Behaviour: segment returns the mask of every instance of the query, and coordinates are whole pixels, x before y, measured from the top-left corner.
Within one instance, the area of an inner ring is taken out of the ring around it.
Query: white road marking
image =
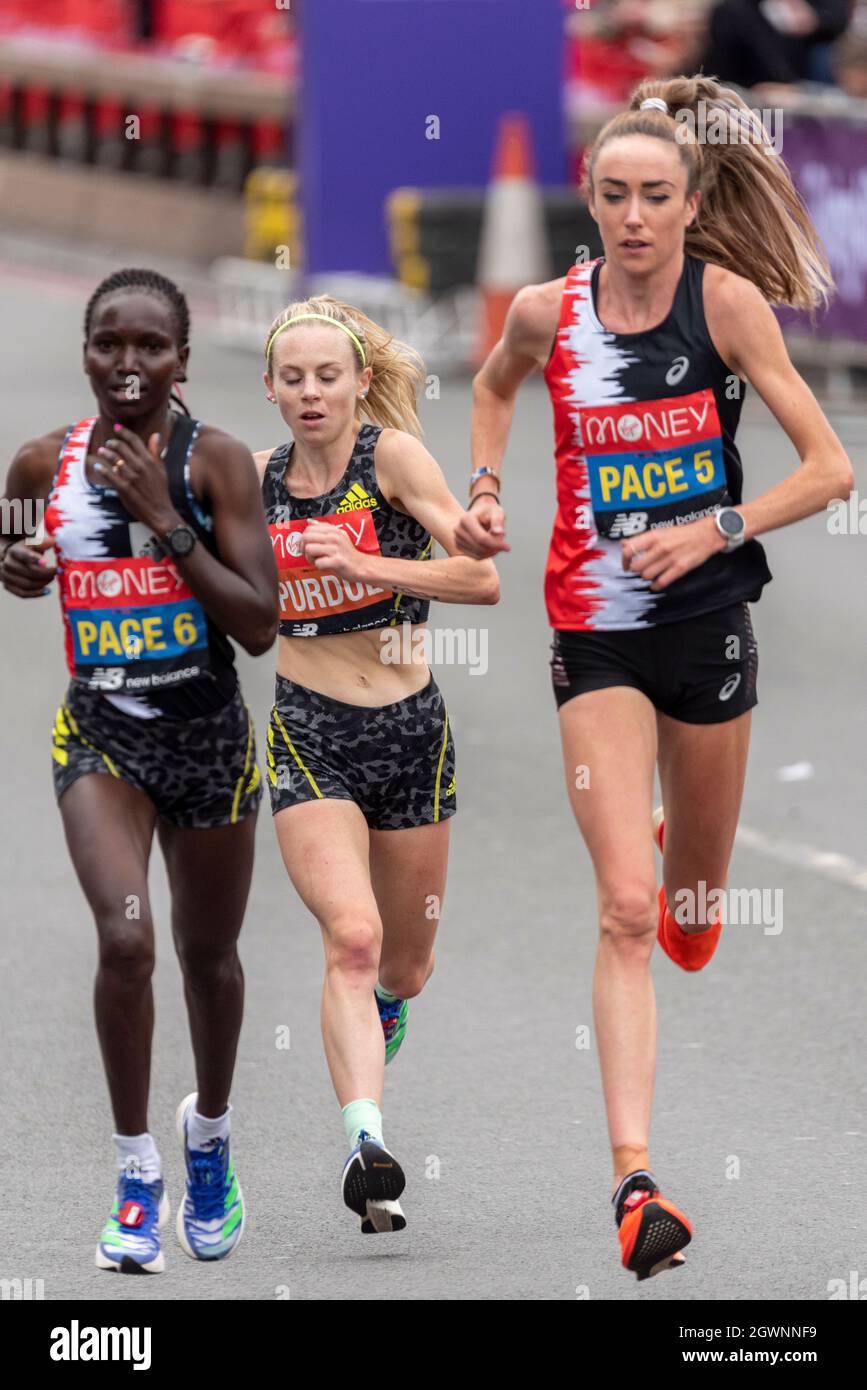
[[[823,850],[770,835],[753,827],[742,824],[737,828],[736,843],[787,864],[819,874],[867,893],[867,868],[845,855],[832,851]]]

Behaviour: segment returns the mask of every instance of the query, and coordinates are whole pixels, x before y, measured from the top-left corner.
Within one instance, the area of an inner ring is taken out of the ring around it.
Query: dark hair
[[[140,291],[161,297],[168,306],[173,316],[178,346],[183,347],[188,344],[190,331],[190,314],[186,297],[173,281],[155,271],[142,268],[124,268],[109,275],[96,288],[86,306],[84,321],[85,339],[89,338],[94,312],[100,300],[106,296],[118,291]],[[176,402],[186,414],[190,414],[177,389],[173,388],[170,398]]]

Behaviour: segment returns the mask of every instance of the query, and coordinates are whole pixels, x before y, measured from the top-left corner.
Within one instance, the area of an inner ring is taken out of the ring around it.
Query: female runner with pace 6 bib
[[[655,940],[687,972],[703,968],[715,953],[723,915],[680,911],[681,903],[722,900],[742,795],[758,659],[748,609],[771,577],[757,536],[818,512],[854,485],[850,463],[812,394],[790,361],[770,302],[812,308],[828,297],[830,274],[809,219],[759,121],[735,93],[704,77],[642,82],[626,111],[606,124],[590,151],[585,187],[605,252],[597,261],[575,265],[563,279],[522,290],[512,303],[503,335],[474,381],[473,449],[486,499],[465,514],[455,534],[459,550],[479,559],[505,550],[504,516],[491,483],[503,458],[518,385],[538,367],[543,369],[555,413],[558,503],[546,574],[546,602],[554,634],[552,668],[570,800],[596,872],[600,933],[593,997],[614,1172],[613,1204],[624,1266],[641,1278],[681,1264],[692,1226],[674,1204],[662,1197],[648,1164],[657,1018],[649,962]],[[742,467],[734,441],[746,381],[756,388],[796,448],[802,462],[793,475],[741,506]],[[726,131],[728,142],[702,145],[693,134],[700,102],[708,124]],[[651,818],[654,768],[657,762],[665,807]],[[664,852],[662,889],[656,893],[652,838]]]
[[[95,993],[96,1020],[116,1126],[117,1197],[96,1248],[97,1267],[127,1273],[159,1272],[165,1267],[159,1229],[170,1216],[159,1155],[147,1121],[153,1017],[154,940],[146,875],[156,827],[171,888],[173,936],[183,972],[198,1088],[181,1102],[175,1118],[188,1178],[177,1216],[177,1234],[187,1255],[204,1261],[224,1258],[236,1247],[244,1228],[244,1203],[230,1156],[228,1100],[243,1009],[243,976],[236,949],[252,873],[255,820],[262,790],[250,715],[241,695],[228,634],[254,655],[267,651],[277,633],[276,574],[252,457],[240,442],[171,408],[175,383],[186,380],[189,322],[186,300],[172,282],[149,270],[122,270],[100,283],[86,309],[84,361],[99,413],[21,446],[10,468],[7,497],[46,500],[45,538],[57,551],[56,571],[32,548],[17,542],[3,552],[2,581],[8,592],[25,599],[39,596],[57,574],[71,684],[55,721],[52,752],[55,789],[73,865],[96,920],[100,951]]]
[[[380,1107],[385,1063],[395,1055],[406,1031],[407,999],[420,994],[433,968],[433,944],[445,887],[450,819],[456,810],[454,746],[445,702],[423,656],[429,601],[494,604],[500,595],[494,562],[452,556],[454,530],[462,510],[421,439],[415,404],[424,369],[418,356],[357,310],[326,295],[291,305],[273,324],[266,343],[265,385],[295,441],[255,455],[263,476],[264,505],[278,564],[281,613],[275,702],[268,731],[268,777],[278,839],[288,874],[322,931],[326,965],[320,1020],[328,1063],[351,1151],[343,1169],[342,1196],[367,1233],[400,1230],[406,1223],[398,1201],[404,1186],[404,1172],[384,1145]],[[450,558],[431,559],[434,538]]]

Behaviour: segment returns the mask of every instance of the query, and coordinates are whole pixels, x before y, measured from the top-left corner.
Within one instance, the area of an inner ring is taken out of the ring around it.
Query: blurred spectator
[[[867,98],[867,33],[851,32],[843,36],[833,47],[831,53],[831,67],[837,84],[850,97],[863,99]]]
[[[724,81],[748,88],[763,84],[795,84],[809,79],[831,81],[834,75],[825,63],[824,45],[844,34],[855,6],[855,0],[721,0],[710,16],[709,37],[702,64],[705,72],[719,77]]]
[[[594,0],[591,9],[574,10],[568,22],[568,30],[575,40],[571,77],[579,85],[584,96],[599,97],[617,102],[624,101],[636,84],[647,76],[664,77],[697,70],[705,43],[707,13],[714,0]]]

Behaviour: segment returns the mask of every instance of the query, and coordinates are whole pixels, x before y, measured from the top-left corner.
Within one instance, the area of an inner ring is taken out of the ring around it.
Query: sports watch
[[[192,551],[197,539],[195,532],[186,523],[170,529],[161,539],[173,558],[186,558]]]
[[[744,517],[734,507],[721,507],[714,515],[714,521],[719,532],[726,540],[725,552],[730,552],[743,544],[746,538],[746,525]]]

